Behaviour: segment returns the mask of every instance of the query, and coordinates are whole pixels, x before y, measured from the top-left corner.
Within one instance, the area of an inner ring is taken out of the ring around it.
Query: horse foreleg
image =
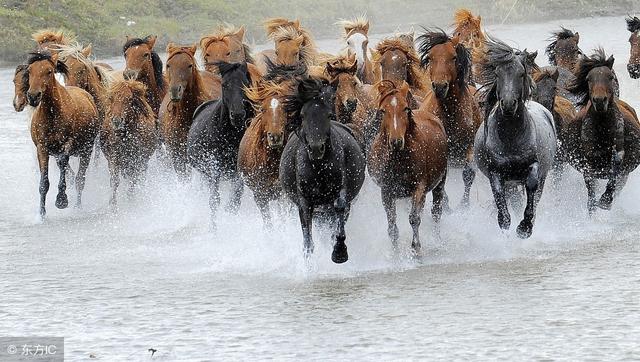
[[[337,199],[334,203],[334,208],[336,216],[337,228],[334,237],[334,241],[335,241],[331,258],[333,262],[339,264],[348,261],[348,253],[345,241],[346,239],[345,226],[349,211],[349,206],[346,197],[346,190],[342,189]]]
[[[397,217],[395,200],[390,196],[388,192],[381,190],[381,195],[383,206],[385,210],[387,218],[388,224],[388,234],[392,244],[394,251],[397,250],[399,234],[398,229],[396,222]]]
[[[505,230],[509,230],[511,222],[506,200],[504,187],[504,183],[500,177],[497,173],[491,173],[489,177],[493,195],[497,207],[498,213],[498,223],[500,227]]]
[[[231,198],[226,208],[230,213],[237,214],[239,208],[241,203],[241,199],[244,191],[244,184],[241,178],[237,173],[231,177],[232,190],[231,191]]]
[[[118,167],[117,167],[115,162],[107,158],[107,161],[110,174],[110,183],[112,194],[111,192],[110,204],[114,209],[117,205],[117,191],[119,186],[120,178]]]
[[[57,195],[55,204],[57,208],[62,209],[66,208],[68,205],[68,199],[66,193],[66,174],[69,168],[69,156],[64,154],[57,157],[57,164],[59,168],[60,174],[58,189],[58,193]]]
[[[90,162],[91,158],[91,152],[86,153],[82,154],[81,153],[80,158],[78,171],[76,177],[77,202],[76,205],[77,207],[81,207],[81,203],[82,195],[84,189],[86,176],[86,172]]]
[[[216,216],[218,207],[220,203],[219,185],[220,177],[220,173],[216,173],[211,175],[208,175],[207,179],[209,187],[209,202],[210,212],[211,227],[214,231],[217,229]]]
[[[409,221],[413,232],[413,236],[411,246],[413,251],[416,256],[421,256],[421,244],[420,240],[419,229],[421,222],[421,216],[423,209],[426,197],[426,185],[422,184],[419,184],[413,194],[412,199],[412,208],[409,217]]]
[[[596,207],[596,198],[595,194],[596,182],[594,178],[589,171],[585,171],[584,174],[585,186],[586,184],[588,198],[587,203],[587,208],[590,216],[594,214]]]
[[[433,203],[431,211],[436,235],[439,236],[439,223],[441,219],[443,209],[442,208],[442,204],[444,196],[444,189],[446,182],[446,171],[445,174],[440,182],[432,191],[433,199]]]
[[[314,244],[312,238],[312,226],[313,208],[304,197],[300,196],[298,202],[298,208],[300,221],[303,234],[303,255],[307,260],[314,251]]]
[[[476,173],[472,166],[473,156],[473,149],[471,145],[467,151],[467,155],[465,161],[462,173],[464,185],[465,188],[461,204],[462,207],[468,207],[470,204],[470,190],[476,175]]]
[[[524,217],[518,226],[516,231],[520,238],[527,238],[531,236],[533,227],[533,223],[535,216],[536,207],[540,196],[538,190],[542,185],[543,181],[540,180],[539,169],[539,164],[536,162],[530,166],[528,175],[525,183],[525,187],[527,196],[527,205],[524,212]]]
[[[269,198],[259,192],[254,192],[254,198],[255,202],[261,213],[264,227],[270,230],[273,227],[271,219],[271,215],[269,205]]]
[[[597,206],[605,210],[610,210],[613,202],[614,196],[616,192],[621,171],[622,158],[625,152],[615,152],[615,150],[612,156],[612,167],[608,182],[605,191],[602,195]]]
[[[40,182],[39,186],[40,200],[40,218],[44,219],[46,212],[45,203],[46,205],[46,196],[49,189],[48,168],[49,156],[47,152],[44,148],[44,146],[38,146],[37,151],[38,161],[40,173]]]

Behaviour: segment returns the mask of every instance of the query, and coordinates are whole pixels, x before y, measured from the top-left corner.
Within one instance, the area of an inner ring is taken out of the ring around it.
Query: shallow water
[[[156,360],[298,359],[514,359],[624,360],[640,359],[640,266],[639,225],[640,176],[634,172],[612,211],[586,217],[586,191],[579,175],[572,170],[557,188],[545,190],[532,238],[520,241],[513,231],[499,232],[487,181],[480,173],[472,190],[472,207],[467,211],[456,211],[444,218],[440,241],[431,237],[432,221],[425,210],[421,231],[426,255],[420,263],[408,257],[410,233],[407,202],[399,203],[399,223],[403,253],[394,257],[386,235],[386,222],[377,187],[368,181],[355,205],[346,230],[351,260],[342,266],[331,263],[329,232],[316,231],[316,251],[308,268],[301,258],[301,233],[296,215],[281,209],[280,225],[268,235],[263,231],[259,214],[247,190],[239,216],[221,212],[217,234],[209,232],[207,194],[196,176],[189,185],[180,185],[160,161],[153,160],[146,185],[134,201],[122,195],[118,214],[108,210],[109,182],[104,158],[89,168],[83,209],[55,210],[57,170],[51,161],[51,187],[48,197],[48,220],[38,222],[38,173],[26,113],[16,114],[11,106],[13,70],[2,68],[0,96],[0,206],[0,330],[5,335],[49,335],[66,337],[66,357],[70,360],[88,359],[90,354],[107,361],[151,359],[147,348],[157,348]],[[622,18],[594,18],[532,25],[489,27],[490,32],[523,48],[540,49],[539,63],[546,64],[542,51],[548,33],[561,25],[579,30],[583,51],[601,44],[616,55],[622,98],[640,108],[640,83],[630,80],[625,70],[628,53],[627,34]],[[458,170],[450,178],[447,187],[454,206],[461,196],[461,176]],[[336,50],[337,42],[319,42],[324,49]],[[513,216],[514,225],[522,216]]]

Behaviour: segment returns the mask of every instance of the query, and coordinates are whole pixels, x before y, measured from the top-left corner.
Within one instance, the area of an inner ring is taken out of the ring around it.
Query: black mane
[[[165,88],[163,73],[163,63],[156,51],[152,49],[151,52],[151,56],[154,75],[157,84],[161,89]],[[127,41],[123,46],[123,55],[130,47],[146,44],[151,37],[149,34],[146,38],[132,38]]]
[[[503,42],[488,35],[485,44],[485,50],[483,56],[484,59],[480,62],[480,78],[483,82],[480,88],[485,104],[485,109],[486,117],[488,117],[498,100],[496,92],[497,80],[496,70],[498,66],[513,63],[520,63],[524,68],[527,75],[531,74],[531,65],[528,60],[529,53],[526,50],[522,51],[515,49]],[[534,83],[529,75],[525,79],[524,88],[526,93],[523,95],[525,100],[530,98]]]
[[[626,18],[627,27],[628,31],[633,33],[640,30],[640,19],[636,16],[632,17],[630,16]]]
[[[575,78],[568,86],[566,90],[574,94],[578,97],[578,105],[583,106],[587,104],[589,100],[589,84],[587,78],[588,75],[593,69],[601,67],[606,67],[612,70],[614,61],[613,55],[608,58],[607,57],[604,50],[598,47],[590,57],[584,56],[579,60],[576,66]]]
[[[34,63],[39,61],[46,60],[53,62],[52,55],[48,50],[39,50],[32,52],[28,53],[28,57],[26,67]],[[68,74],[68,68],[63,62],[59,61],[55,65],[55,69],[56,73]],[[24,77],[28,77],[28,72],[24,72]],[[16,68],[16,73],[18,72],[18,68]]]
[[[327,81],[308,77],[308,78],[301,80],[298,84],[297,92],[284,98],[284,110],[289,115],[288,119],[291,120],[286,124],[287,132],[293,132],[299,128],[302,124],[301,112],[304,105],[308,102],[314,99],[319,98],[328,104],[332,102],[335,94],[334,90]]]
[[[301,65],[280,65],[275,63],[269,58],[265,56],[264,60],[267,66],[267,72],[262,79],[268,81],[273,81],[277,82],[294,78],[306,77],[307,73],[307,66],[303,64]]]
[[[435,46],[449,42],[451,38],[443,29],[438,28],[435,30],[424,29],[425,33],[421,35],[417,38],[418,44],[418,52],[420,56],[420,62],[422,67],[425,68],[429,65],[429,53]],[[458,43],[455,48],[456,52],[456,59],[457,77],[458,85],[463,88],[466,87],[471,67],[471,55],[467,48],[462,43]]]
[[[246,72],[248,77],[246,62],[240,62],[230,63],[223,61],[212,62],[211,64],[217,67],[220,75],[223,79],[224,78],[230,74],[243,66],[244,66]]]
[[[552,36],[548,40],[553,41],[545,48],[545,54],[547,54],[549,61],[550,65],[556,66],[556,51],[555,49],[558,41],[568,39],[574,37],[575,33],[571,30],[563,27],[557,31],[552,33]]]

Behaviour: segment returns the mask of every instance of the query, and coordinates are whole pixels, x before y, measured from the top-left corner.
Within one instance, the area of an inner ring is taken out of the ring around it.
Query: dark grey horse
[[[219,190],[219,184],[221,177],[225,176],[229,178],[233,186],[232,197],[229,205],[230,211],[237,211],[243,191],[243,183],[237,172],[237,158],[239,145],[245,130],[247,120],[253,118],[253,109],[243,89],[251,83],[246,63],[231,63],[219,62],[215,64],[219,69],[222,79],[222,94],[221,99],[206,102],[197,108],[194,113],[192,125],[189,132],[187,143],[187,151],[189,164],[203,174],[209,184],[212,225],[215,229],[215,216],[220,201]]]
[[[486,42],[485,60],[480,66],[482,77],[486,82],[483,86],[486,105],[484,122],[476,134],[474,152],[475,160],[479,168],[489,179],[498,211],[498,224],[503,229],[509,229],[511,221],[507,205],[506,190],[514,185],[523,185],[526,191],[527,201],[523,219],[517,228],[517,234],[522,238],[528,238],[532,232],[537,204],[542,192],[547,175],[553,164],[557,146],[557,137],[551,113],[541,105],[529,100],[532,87],[532,81],[528,74],[527,52],[515,50],[498,40],[491,39]]]
[[[303,248],[305,257],[309,257],[314,247],[312,237],[312,222],[314,210],[326,208],[329,216],[335,227],[332,261],[336,263],[345,263],[348,259],[345,229],[345,224],[348,218],[351,204],[361,189],[365,176],[365,159],[362,150],[349,128],[335,121],[334,105],[335,91],[331,86],[315,79],[307,79],[299,83],[297,93],[286,100],[285,106],[291,117],[288,125],[292,134],[285,147],[280,163],[280,179],[284,190],[288,197],[297,205],[303,233]]]

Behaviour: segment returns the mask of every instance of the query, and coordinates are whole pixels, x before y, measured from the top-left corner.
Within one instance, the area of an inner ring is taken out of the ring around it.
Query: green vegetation
[[[13,62],[22,59],[25,52],[33,49],[32,33],[41,28],[62,28],[76,33],[80,42],[86,43],[91,42],[99,56],[117,55],[126,35],[143,36],[149,34],[158,34],[160,47],[165,46],[169,40],[184,43],[197,42],[201,36],[222,22],[247,25],[249,41],[262,42],[264,38],[261,22],[266,18],[277,16],[298,18],[318,37],[336,37],[340,35],[339,29],[333,24],[337,19],[367,12],[372,22],[373,32],[391,32],[400,24],[422,24],[446,26],[451,20],[454,9],[465,6],[481,14],[486,22],[502,22],[506,17],[508,22],[548,20],[565,17],[579,17],[591,15],[619,15],[638,10],[637,0],[620,0],[603,7],[600,0],[537,0],[520,1],[512,8],[515,0],[342,0],[325,1],[315,0],[128,0],[0,0],[0,59]]]

